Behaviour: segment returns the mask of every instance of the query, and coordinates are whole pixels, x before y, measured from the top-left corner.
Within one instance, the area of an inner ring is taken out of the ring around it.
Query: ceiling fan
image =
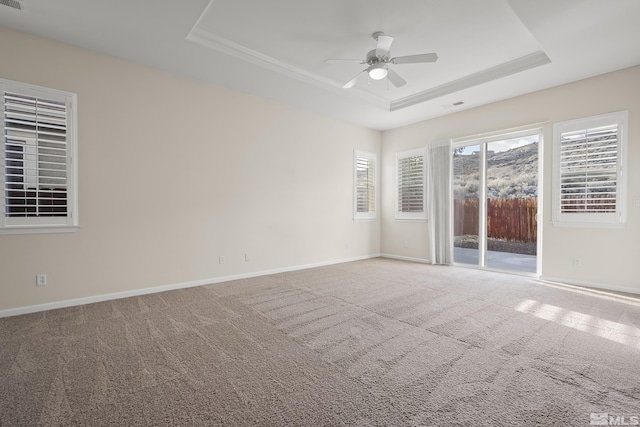
[[[332,61],[338,61],[357,62],[361,64],[367,64],[368,66],[342,87],[347,89],[353,87],[365,71],[371,79],[380,80],[387,77],[392,84],[396,87],[400,87],[406,84],[406,81],[391,68],[390,69],[389,64],[428,63],[437,61],[438,57],[436,53],[431,53],[403,56],[390,58],[390,48],[394,38],[385,34],[381,31],[377,31],[371,35],[376,40],[377,44],[376,48],[368,52],[365,60],[345,59],[328,59],[327,62]]]

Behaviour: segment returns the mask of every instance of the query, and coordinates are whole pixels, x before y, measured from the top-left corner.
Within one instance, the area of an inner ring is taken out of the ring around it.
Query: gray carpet
[[[432,266],[380,259],[357,262],[0,319],[0,422],[1,426],[70,425],[158,426],[162,425],[297,426],[449,426],[589,425],[591,413],[638,415],[640,411],[640,305],[637,301],[600,297],[537,283],[533,279],[461,268]]]

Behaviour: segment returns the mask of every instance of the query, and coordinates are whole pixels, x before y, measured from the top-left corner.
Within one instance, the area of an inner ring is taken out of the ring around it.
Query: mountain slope
[[[537,197],[538,157],[538,142],[496,153],[492,152],[487,153],[488,170],[487,177],[487,197],[492,198],[512,198]],[[479,172],[480,157],[478,153],[464,155],[460,153],[455,153],[453,161],[454,178],[453,182],[455,198],[478,198]]]

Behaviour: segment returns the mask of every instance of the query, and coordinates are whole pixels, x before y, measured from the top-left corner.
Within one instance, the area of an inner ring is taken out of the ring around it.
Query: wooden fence
[[[488,237],[512,241],[537,242],[537,223],[535,218],[537,213],[537,198],[529,197],[530,198],[487,199],[487,219]],[[479,227],[479,199],[455,199],[454,204],[454,235],[478,235]]]

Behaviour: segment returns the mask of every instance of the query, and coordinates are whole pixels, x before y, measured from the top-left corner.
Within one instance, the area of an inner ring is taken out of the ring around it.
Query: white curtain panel
[[[434,142],[429,148],[429,180],[428,203],[430,230],[430,251],[432,264],[442,264],[447,265],[452,264],[453,254],[451,207],[452,192],[451,187],[451,173],[452,163],[451,140]]]

